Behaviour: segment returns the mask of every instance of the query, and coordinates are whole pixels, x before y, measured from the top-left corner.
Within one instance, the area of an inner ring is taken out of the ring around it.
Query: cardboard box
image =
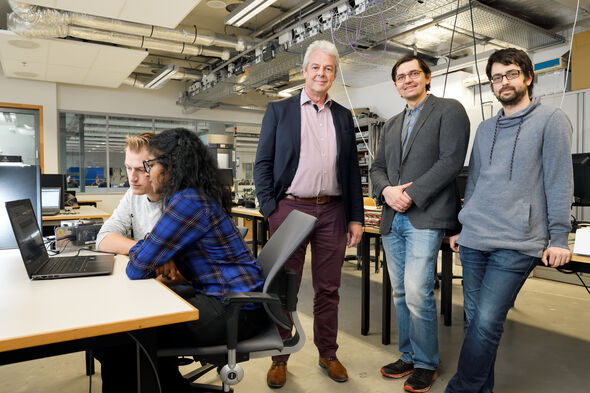
[[[587,72],[590,68],[590,30],[588,30],[574,35],[571,60],[571,90],[577,90],[590,88],[590,73]]]

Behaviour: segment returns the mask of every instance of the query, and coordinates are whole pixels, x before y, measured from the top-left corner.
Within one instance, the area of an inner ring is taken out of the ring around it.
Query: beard
[[[494,94],[496,97],[503,105],[510,106],[517,104],[526,95],[527,91],[527,87],[519,89],[511,86],[502,87],[497,94],[494,90]],[[505,96],[502,95],[502,90],[512,90],[512,94]]]

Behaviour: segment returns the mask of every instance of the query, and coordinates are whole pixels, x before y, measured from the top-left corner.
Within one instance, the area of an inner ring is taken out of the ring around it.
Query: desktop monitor
[[[64,209],[64,200],[65,192],[67,189],[67,176],[64,174],[41,174],[41,187],[49,188],[53,188],[57,187],[61,188],[61,192],[60,209]]]
[[[574,181],[574,206],[590,206],[590,153],[577,153],[572,155],[573,173]]]
[[[220,181],[222,186],[227,187],[233,187],[233,170],[230,168],[220,168],[218,169],[219,179]]]
[[[17,164],[0,164],[0,249],[6,249],[17,248],[17,246],[5,206],[5,202],[23,199],[30,199],[39,225],[41,226],[41,197],[40,174],[40,167],[36,166]]]
[[[468,171],[469,168],[466,166],[464,167],[463,167],[459,173],[456,178],[456,185],[457,191],[461,200],[463,200],[464,199],[466,186],[467,185]]]

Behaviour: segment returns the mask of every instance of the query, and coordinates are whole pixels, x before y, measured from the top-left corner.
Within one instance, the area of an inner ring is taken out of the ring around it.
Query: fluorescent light
[[[278,95],[282,97],[288,97],[292,96],[295,91],[302,89],[305,85],[303,82],[302,84],[301,84],[284,89],[278,92]]]
[[[161,87],[170,80],[172,76],[178,72],[179,68],[177,65],[169,65],[162,70],[162,71],[157,74],[149,81],[145,85],[146,88],[153,89],[157,89]]]
[[[255,16],[275,2],[277,0],[247,0],[227,15],[224,21],[225,24],[232,25],[239,27]]]

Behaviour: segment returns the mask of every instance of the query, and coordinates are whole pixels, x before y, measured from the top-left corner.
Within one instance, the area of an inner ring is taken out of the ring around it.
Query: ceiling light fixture
[[[149,81],[145,85],[146,88],[153,89],[158,89],[168,82],[172,77],[172,76],[178,72],[179,68],[177,65],[169,65],[162,70],[162,71],[157,74]]]
[[[226,2],[223,0],[207,0],[207,6],[211,8],[217,8],[215,9],[225,8],[226,6]]]
[[[278,92],[278,95],[282,97],[289,97],[293,96],[295,92],[303,88],[305,85],[304,83],[293,86],[282,90]]]
[[[224,20],[225,24],[231,25],[239,27],[255,16],[275,2],[277,0],[245,0],[240,6],[236,7],[233,11],[228,14]]]

